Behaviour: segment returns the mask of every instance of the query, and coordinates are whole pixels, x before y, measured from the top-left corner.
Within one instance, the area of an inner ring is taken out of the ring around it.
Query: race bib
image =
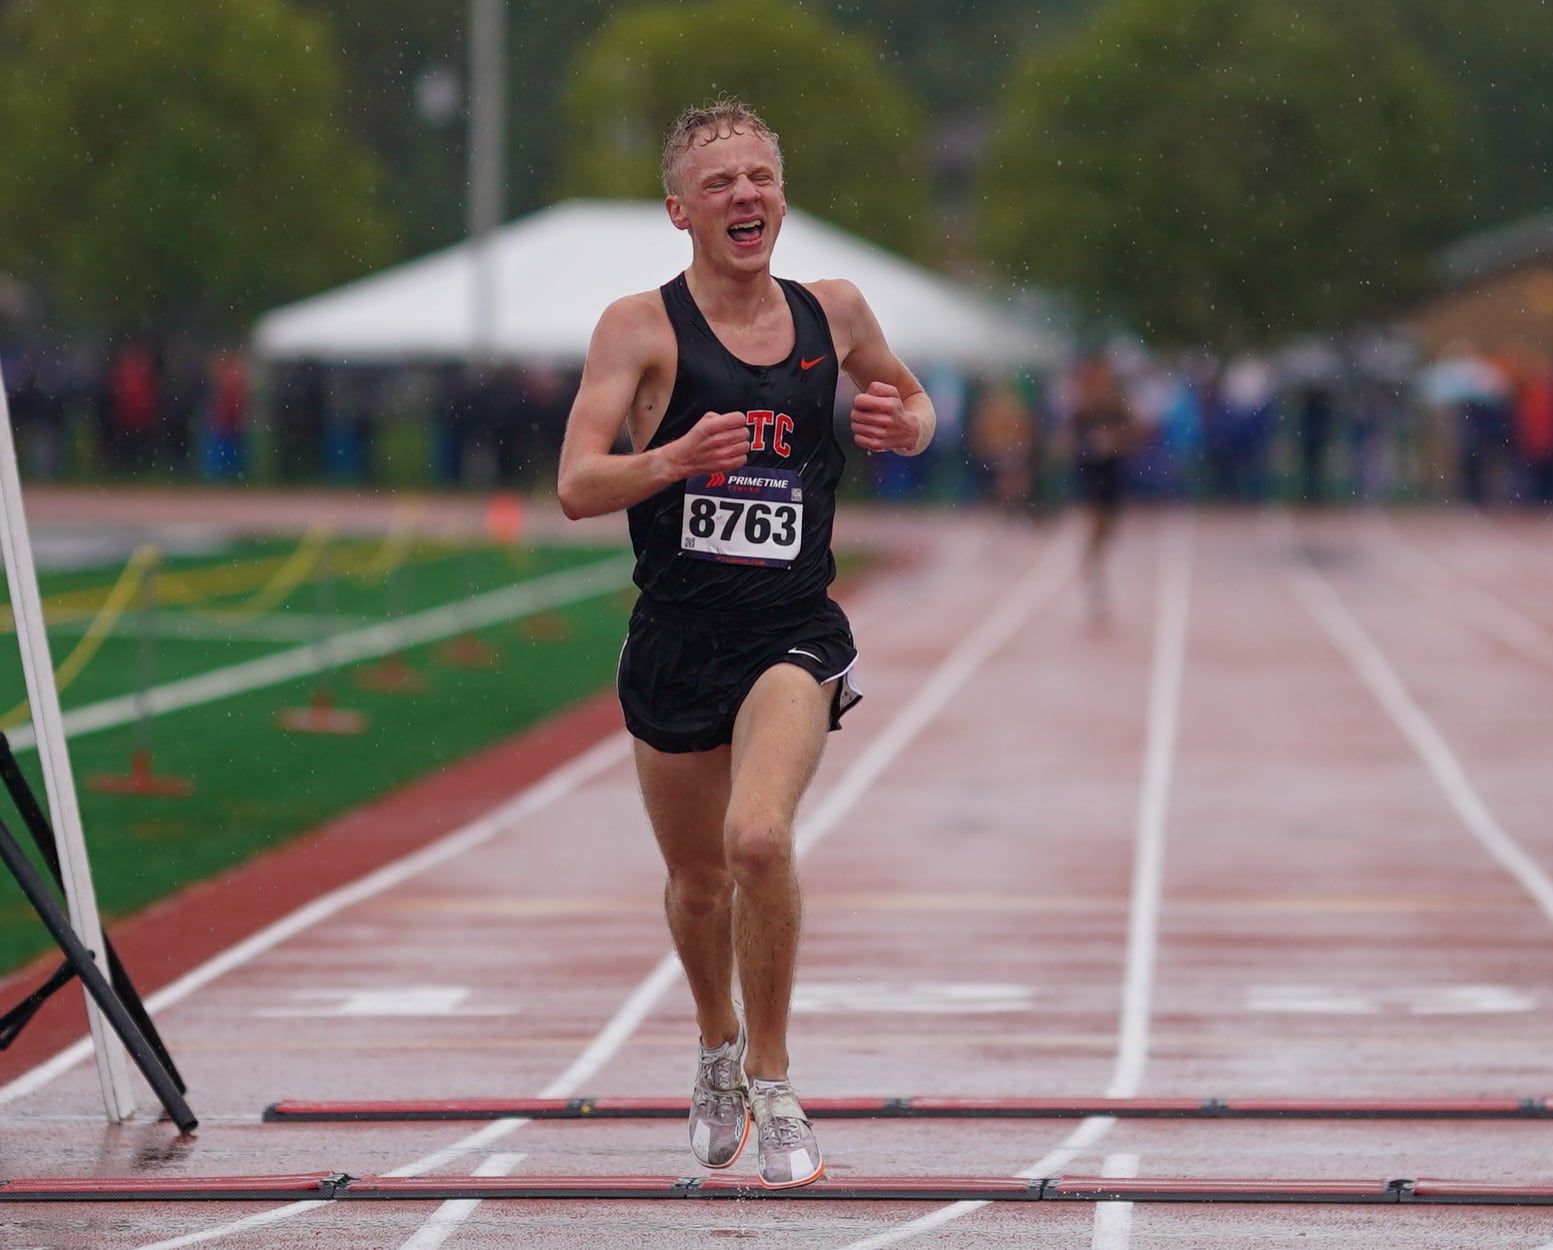
[[[697,476],[687,481],[682,519],[681,547],[683,554],[692,558],[779,568],[790,566],[802,545],[803,489],[797,472],[779,469],[754,469]]]

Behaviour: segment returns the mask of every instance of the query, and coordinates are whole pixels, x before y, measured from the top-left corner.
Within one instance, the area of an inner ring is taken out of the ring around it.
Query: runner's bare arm
[[[617,301],[604,312],[592,337],[578,392],[570,413],[559,463],[558,496],[564,514],[571,519],[602,515],[629,507],[678,480],[701,473],[738,468],[746,462],[750,436],[744,413],[706,414],[688,433],[673,442],[645,451],[669,398],[676,347],[656,292]],[[624,455],[614,452],[621,433],[629,426],[636,452]]]
[[[812,289],[824,307],[839,354],[839,363],[860,390],[853,403],[850,419],[855,442],[867,451],[892,451],[905,455],[917,455],[928,447],[936,428],[936,415],[930,397],[904,363],[891,351],[875,316],[859,290],[850,281],[834,280],[814,283]]]

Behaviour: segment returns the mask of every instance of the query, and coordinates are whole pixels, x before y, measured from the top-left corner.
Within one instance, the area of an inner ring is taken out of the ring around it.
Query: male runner
[[[868,452],[920,453],[933,437],[935,413],[922,387],[888,346],[857,287],[837,279],[804,284],[773,278],[770,260],[786,209],[778,136],[742,102],[727,99],[682,113],[667,133],[662,166],[668,218],[692,240],[691,266],[662,288],[618,299],[605,310],[595,330],[560,457],[559,498],[571,519],[627,509],[639,590],[617,676],[644,804],[666,865],[667,921],[695,1003],[701,1046],[690,1115],[691,1148],[702,1165],[724,1169],[737,1159],[754,1119],[761,1184],[776,1189],[810,1183],[823,1173],[821,1150],[788,1078],[787,1024],[801,921],[793,841],[796,808],[818,765],[827,733],[858,695],[851,679],[856,653],[847,618],[826,593],[836,571],[830,545],[836,491],[844,459],[832,414],[841,370],[860,388],[850,413],[851,438]],[[630,436],[630,454],[613,453],[622,429]],[[733,998],[735,970],[744,1002]]]

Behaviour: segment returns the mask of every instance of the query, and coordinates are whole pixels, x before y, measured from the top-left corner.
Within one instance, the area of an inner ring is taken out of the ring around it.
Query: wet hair
[[[769,141],[776,157],[778,177],[782,169],[782,156],[778,136],[754,110],[736,97],[720,96],[707,104],[687,108],[671,124],[665,137],[661,168],[662,183],[666,194],[673,196],[681,193],[679,176],[682,159],[704,132],[712,132],[703,142],[737,133],[753,133]]]

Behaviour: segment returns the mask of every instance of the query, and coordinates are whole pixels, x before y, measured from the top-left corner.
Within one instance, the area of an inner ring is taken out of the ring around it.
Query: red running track
[[[144,990],[195,973],[150,996],[202,1124],[188,1140],[154,1117],[106,1127],[90,1062],[32,1069],[0,1090],[0,1179],[36,1184],[29,1201],[0,1202],[6,1249],[16,1248],[637,1246],[680,1247],[726,1238],[787,1248],[982,1247],[1553,1247],[1547,1161],[1553,1124],[1523,1109],[1545,1105],[1553,980],[1553,830],[1546,819],[1553,726],[1553,522],[1540,516],[1132,514],[1114,556],[1114,622],[1092,628],[1072,573],[1073,523],[1031,526],[989,517],[847,515],[842,535],[911,556],[849,596],[868,697],[832,742],[799,831],[808,911],[792,1038],[797,1084],[813,1099],[995,1108],[1065,1107],[1075,1115],[877,1116],[820,1120],[828,1179],[804,1195],[751,1192],[749,1167],[698,1180],[680,1128],[660,1118],[266,1123],[275,1103],[683,1099],[694,1027],[659,915],[660,874],[608,703],[578,713],[553,760],[519,742],[442,778],[437,801],[411,790],[332,842],[358,880],[387,857],[417,853],[289,921],[308,852],[269,880],[259,918],[283,923],[214,967],[224,936],[166,975],[130,925],[114,940]],[[1131,1108],[1200,1108],[1209,1101],[1284,1114],[1116,1114]],[[676,1187],[733,1201],[657,1201]],[[178,1197],[205,1185],[237,1196]]]

